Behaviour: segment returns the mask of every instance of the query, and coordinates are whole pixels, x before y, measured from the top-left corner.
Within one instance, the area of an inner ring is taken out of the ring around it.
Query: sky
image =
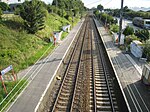
[[[121,6],[121,0],[81,0],[84,2],[85,6],[89,8],[96,7],[97,7],[98,4],[100,4],[104,6],[104,8],[120,8]],[[133,7],[150,7],[150,0],[124,0],[124,6]]]
[[[121,0],[82,0],[86,7],[90,8],[95,7],[100,4],[104,6],[104,8],[120,8],[121,6]],[[124,0],[124,6],[128,6],[129,8],[132,7],[147,7],[145,8],[150,7],[150,0]],[[45,1],[47,4],[52,3],[53,0],[43,0],[41,1]],[[19,1],[17,0],[9,0],[10,2],[8,3],[13,3]],[[24,0],[20,0],[22,1]]]

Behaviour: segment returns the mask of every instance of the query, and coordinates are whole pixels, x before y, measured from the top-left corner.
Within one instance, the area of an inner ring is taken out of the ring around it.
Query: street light
[[[118,42],[119,47],[120,46],[120,42],[122,31],[121,33],[122,29],[122,22],[123,10],[123,4],[124,0],[121,0],[121,4],[120,15],[119,27],[119,31]]]

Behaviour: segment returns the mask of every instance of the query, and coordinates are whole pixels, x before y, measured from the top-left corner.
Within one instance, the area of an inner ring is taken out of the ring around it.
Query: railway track
[[[119,112],[120,110],[118,105],[118,101],[115,94],[114,89],[114,77],[109,69],[108,62],[107,64],[106,54],[102,51],[104,50],[102,42],[100,39],[93,20],[91,17],[87,17],[83,25],[78,38],[71,57],[69,60],[67,70],[66,68],[65,73],[58,93],[52,109],[52,112],[59,112],[57,111],[66,112],[78,112],[76,111],[85,112]]]
[[[107,62],[106,60],[105,53],[104,55],[103,50],[102,41],[100,41],[98,33],[94,25],[94,23],[91,19],[92,27],[93,25],[93,30],[92,37],[94,37],[93,48],[95,49],[95,53],[91,53],[94,54],[95,54],[93,58],[93,63],[92,67],[94,70],[92,75],[94,83],[93,88],[96,88],[92,90],[95,91],[92,93],[95,93],[93,97],[94,97],[95,109],[94,107],[95,112],[98,111],[103,111],[103,112],[107,111],[114,112],[119,111],[119,107],[118,107],[113,86],[113,78],[110,72],[106,62]]]
[[[86,22],[88,20],[85,20],[85,23],[83,25],[82,31],[81,31],[77,41],[77,43],[72,54],[68,67],[66,70],[61,86],[58,94],[54,105],[52,111],[54,112],[63,111],[67,111],[69,112],[71,108],[71,103],[73,99],[73,95],[76,84],[76,80],[78,76],[80,63],[81,61],[82,50],[84,41],[84,37],[87,25]]]

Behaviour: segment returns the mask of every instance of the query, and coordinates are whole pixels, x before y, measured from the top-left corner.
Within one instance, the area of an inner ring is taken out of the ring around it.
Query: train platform
[[[44,59],[43,59],[39,61],[34,65],[30,67],[28,68],[30,69],[25,70],[18,74],[20,74],[23,78],[23,76],[28,74],[31,78],[31,80],[28,85],[27,87],[19,96],[9,107],[7,110],[7,112],[34,112],[36,107],[38,104],[43,94],[47,87],[51,82],[50,82],[51,80],[54,76],[55,72],[59,67],[60,63],[61,63],[63,58],[74,39],[78,32],[84,20],[82,20],[72,29],[68,35],[57,47],[53,52]]]
[[[143,62],[141,62],[132,55],[133,54],[123,52],[116,46],[113,43],[112,37],[102,25],[98,20],[95,20],[100,34],[104,43],[108,54],[113,64],[118,77],[121,83],[121,85],[122,87],[130,107],[131,111],[132,112],[150,112],[150,87],[147,86],[142,83],[141,78],[142,73],[142,69],[145,63]]]

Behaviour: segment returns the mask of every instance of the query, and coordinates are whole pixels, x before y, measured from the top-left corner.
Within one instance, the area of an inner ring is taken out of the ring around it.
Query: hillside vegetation
[[[1,70],[10,65],[14,65],[13,66],[16,72],[22,69],[27,67],[35,62],[45,51],[50,45],[51,47],[52,48],[48,51],[50,52],[54,47],[49,41],[50,34],[52,33],[53,29],[58,30],[56,31],[61,30],[61,28],[63,25],[70,24],[69,21],[55,14],[49,14],[47,13],[45,24],[46,27],[42,30],[39,31],[35,34],[28,34],[23,28],[23,21],[19,16],[13,15],[11,14],[10,16],[6,15],[3,15],[2,18],[3,18],[0,22],[0,70]]]

